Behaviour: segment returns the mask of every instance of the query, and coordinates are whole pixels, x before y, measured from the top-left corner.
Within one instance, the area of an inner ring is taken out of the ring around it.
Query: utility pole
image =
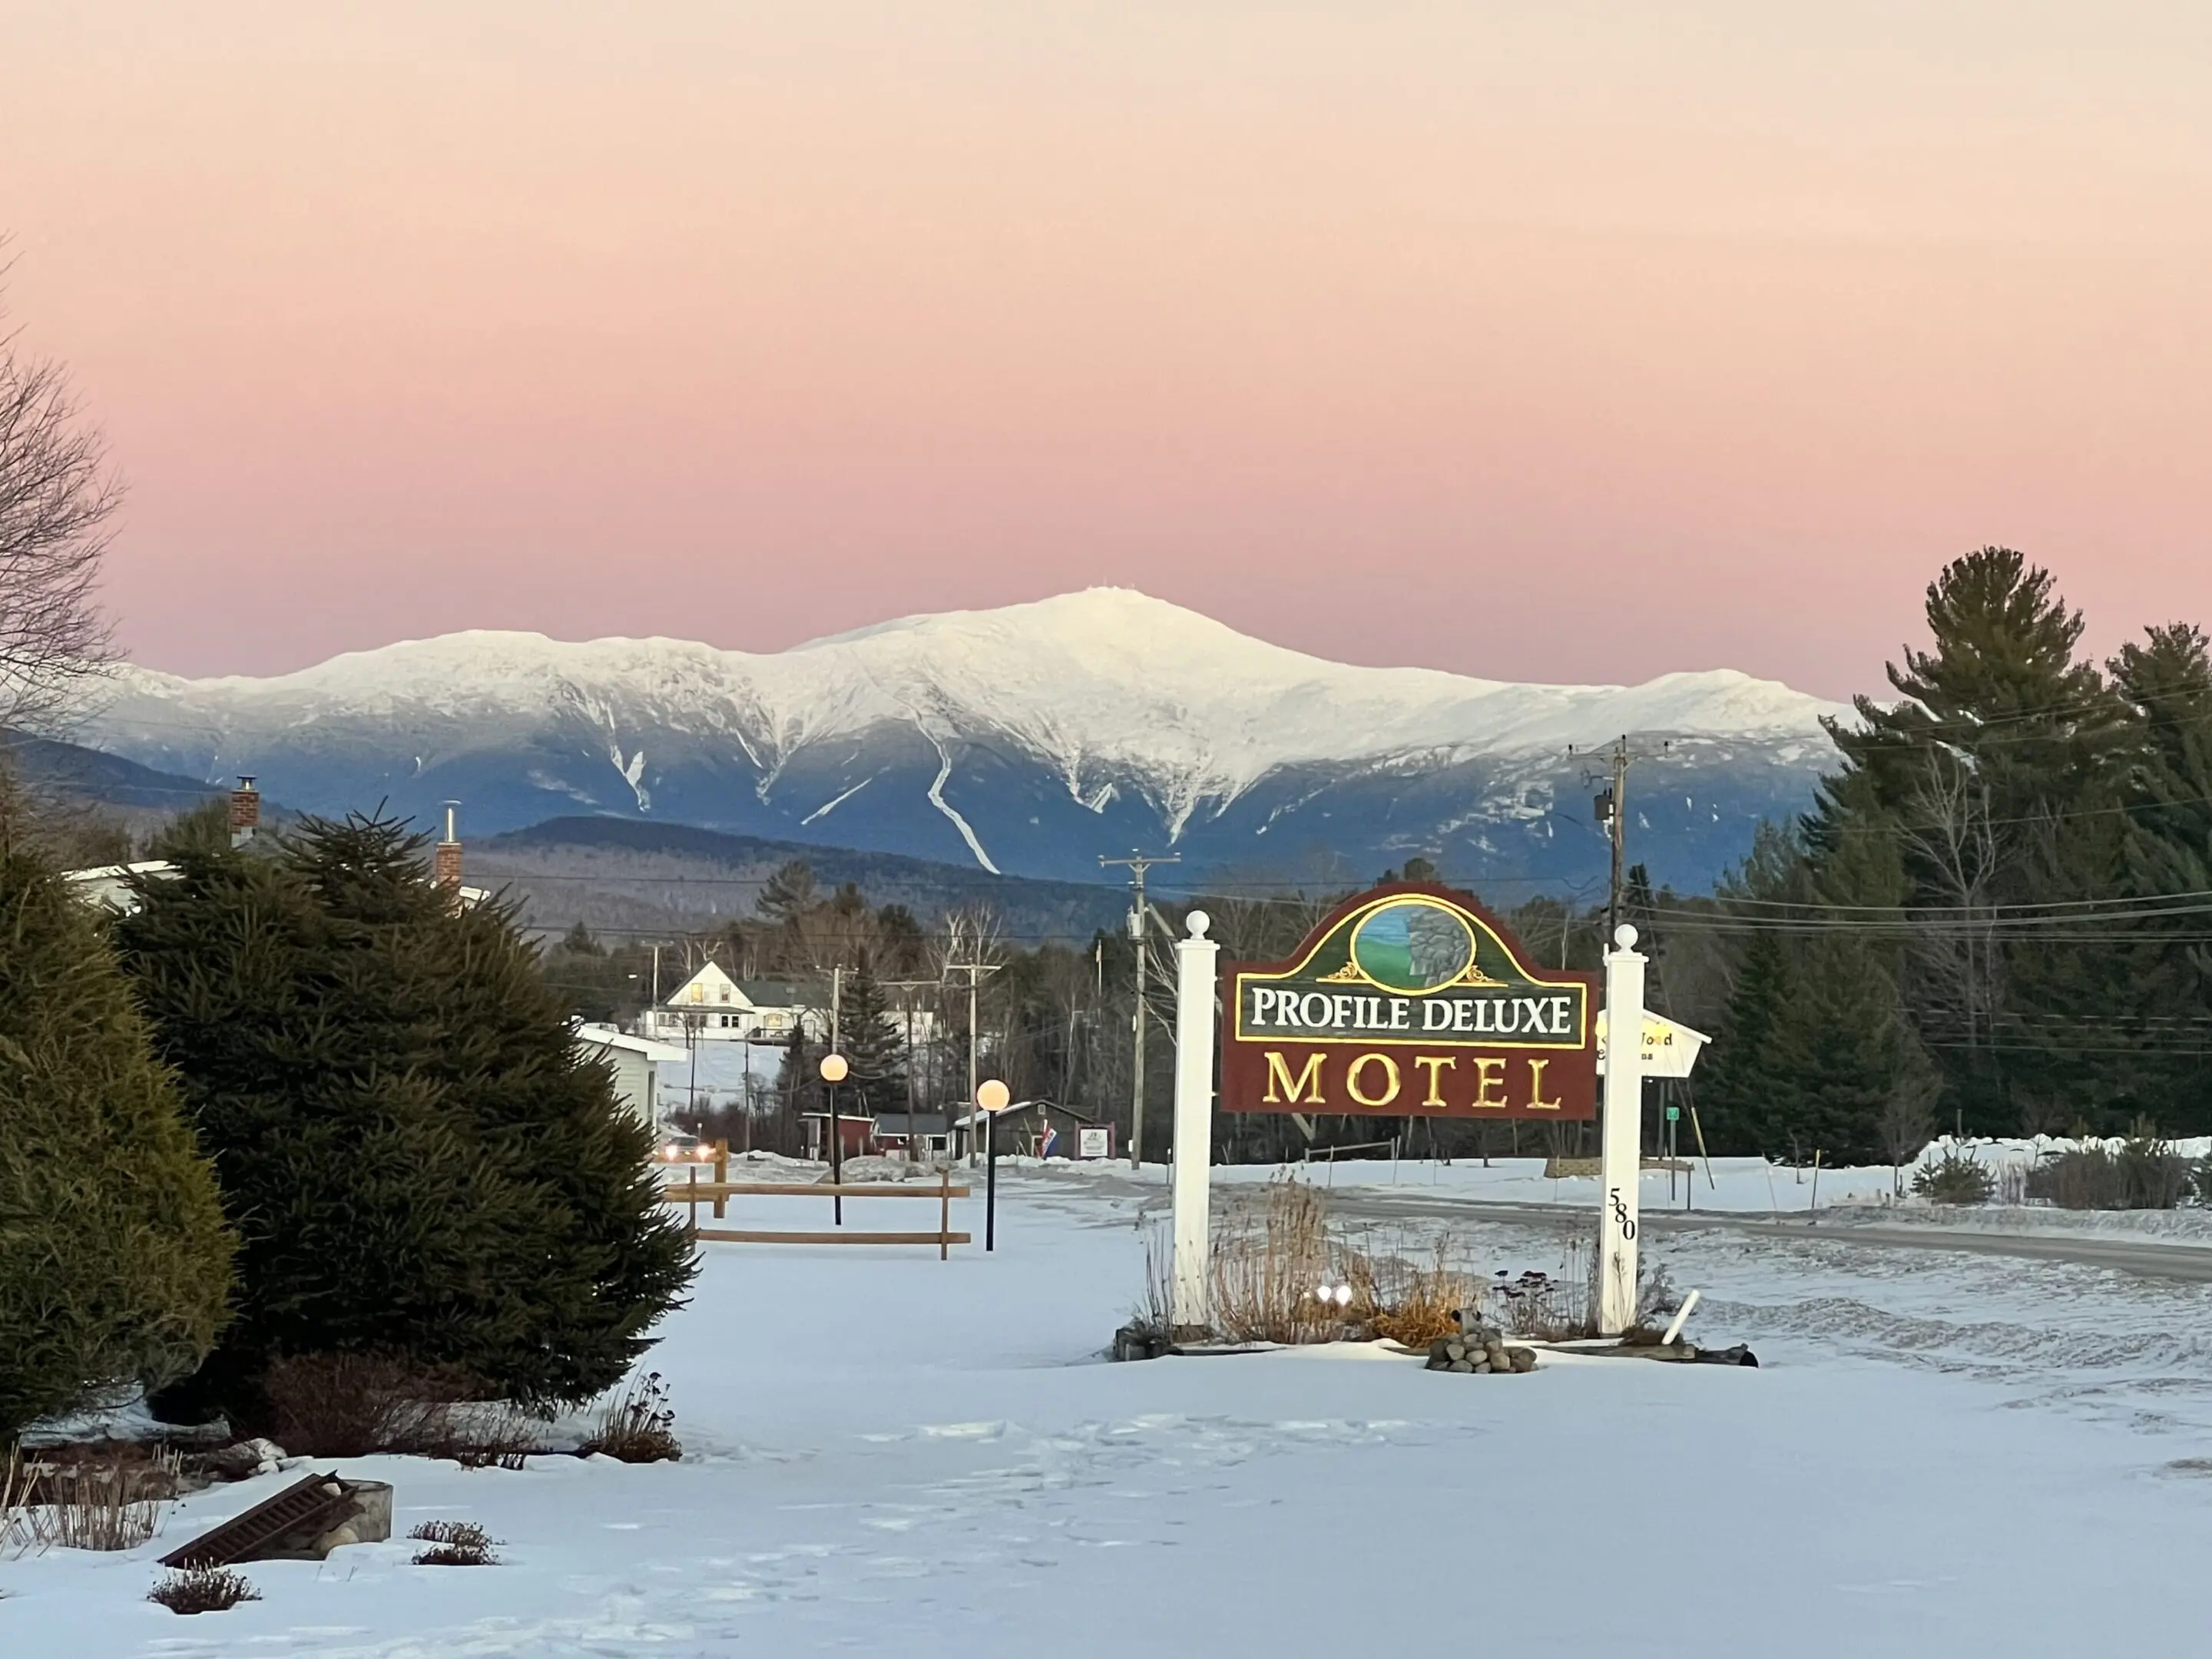
[[[1611,783],[1602,799],[1609,830],[1610,863],[1606,937],[1609,947],[1619,925],[1624,874],[1625,842],[1625,801],[1629,758],[1625,736],[1614,744],[1611,760]]]
[[[968,1095],[970,1126],[967,1156],[972,1167],[975,1139],[974,1122],[975,1091],[979,1082],[978,986],[981,976],[999,970],[999,964],[972,960],[966,963],[949,963],[945,964],[946,973],[965,973],[968,977],[968,1018],[969,1037],[968,1067]]]
[[[918,1066],[916,1062],[915,1038],[915,1008],[911,995],[902,995],[906,1037],[907,1079],[906,1127],[908,1137],[908,1155],[910,1162],[914,1156],[914,1123]],[[941,980],[878,981],[883,986],[905,993],[927,987],[941,987]]]
[[[1619,1265],[1607,1258],[1607,1251],[1624,1248],[1627,1253],[1631,1317],[1633,1314],[1635,1148],[1641,1145],[1642,1127],[1640,1081],[1635,1093],[1617,1093],[1612,1079],[1628,1071],[1617,1058],[1626,1051],[1640,1062],[1646,957],[1632,951],[1635,930],[1630,929],[1630,945],[1620,944],[1626,839],[1626,788],[1630,764],[1633,760],[1657,758],[1671,748],[1671,741],[1663,741],[1656,750],[1632,751],[1626,734],[1613,742],[1607,774],[1585,774],[1586,781],[1607,776],[1608,786],[1595,798],[1595,816],[1608,830],[1610,861],[1606,927],[1601,954],[1605,965],[1610,1038],[1607,1080],[1601,1119],[1601,1152],[1606,1160],[1614,1158],[1613,1120],[1626,1115],[1634,1126],[1621,1131],[1629,1145],[1627,1243],[1620,1244],[1609,1232],[1601,1242],[1601,1272]],[[1615,961],[1626,963],[1619,989],[1633,986],[1634,1010],[1616,1012]],[[1619,1192],[1620,1173],[1609,1161],[1604,1164],[1609,1198]],[[1618,1286],[1605,1291],[1607,1297],[1616,1297]]]
[[[1153,865],[1181,863],[1181,855],[1145,855],[1133,851],[1128,857],[1110,859],[1100,854],[1098,861],[1102,868],[1121,866],[1130,869],[1134,896],[1128,931],[1136,952],[1132,1099],[1131,1169],[1137,1170],[1142,1163],[1145,1091],[1145,1037],[1144,1023],[1146,973],[1146,921],[1148,915],[1145,888],[1146,873]]]
[[[1657,750],[1632,751],[1626,734],[1612,744],[1607,773],[1584,773],[1587,782],[1606,778],[1608,786],[1594,799],[1595,817],[1607,828],[1609,839],[1610,863],[1605,947],[1608,951],[1620,922],[1624,886],[1626,839],[1626,789],[1631,762],[1657,758],[1671,748],[1671,741],[1662,742]],[[1581,752],[1571,745],[1569,754]]]

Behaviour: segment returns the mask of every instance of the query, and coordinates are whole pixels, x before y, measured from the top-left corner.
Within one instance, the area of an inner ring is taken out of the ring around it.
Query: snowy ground
[[[2203,1620],[2192,1569],[2212,1513],[2212,1290],[2048,1264],[1699,1231],[1650,1240],[1678,1284],[1705,1291],[1696,1334],[1754,1343],[1758,1371],[1590,1360],[1509,1380],[1441,1376],[1362,1348],[1109,1365],[1099,1352],[1139,1291],[1148,1190],[1092,1173],[1013,1171],[1004,1180],[999,1254],[712,1246],[694,1304],[672,1322],[652,1362],[672,1379],[690,1453],[682,1463],[637,1468],[547,1457],[515,1474],[392,1459],[340,1465],[396,1484],[399,1521],[478,1519],[505,1543],[496,1569],[416,1569],[401,1543],[249,1569],[265,1601],[189,1620],[142,1602],[155,1553],[273,1490],[279,1476],[197,1496],[171,1516],[164,1539],[125,1559],[64,1554],[0,1565],[0,1651],[8,1655],[682,1656],[698,1654],[1113,1655],[1169,1644],[1186,1653],[1330,1654],[1491,1638],[1547,1654],[2053,1654],[2195,1650]],[[1486,1264],[1558,1268],[1563,1223],[1451,1223]],[[813,1200],[734,1204],[738,1225],[814,1226]],[[848,1224],[915,1224],[909,1200],[853,1201]]]
[[[658,1077],[661,1110],[670,1112],[740,1102],[747,1098],[772,1103],[786,1050],[775,1045],[724,1040],[703,1040],[693,1045],[685,1058],[662,1066]]]
[[[1933,1205],[1911,1194],[1909,1166],[1901,1182],[1887,1166],[1814,1170],[1770,1164],[1758,1158],[1697,1159],[1687,1173],[1645,1169],[1640,1177],[1640,1204],[1644,1210],[1820,1218],[1823,1224],[1928,1225],[2003,1233],[2049,1232],[2104,1237],[2117,1233],[2212,1242],[2212,1210],[2194,1206],[2172,1211],[2071,1212],[2045,1205],[1965,1206]],[[1538,1205],[1583,1211],[1596,1203],[1595,1177],[1548,1177],[1543,1158],[1500,1158],[1441,1164],[1430,1161],[1352,1160],[1291,1166],[1233,1166],[1217,1170],[1217,1179],[1234,1183],[1263,1183],[1290,1171],[1328,1188],[1432,1195],[1441,1200]],[[1995,1168],[2028,1164],[2051,1148],[2076,1146],[2075,1142],[1972,1142],[1973,1155]],[[1112,1179],[1110,1171],[1061,1163],[1049,1172],[1067,1180]],[[2179,1142],[2186,1156],[2203,1157],[2207,1142]],[[1948,1143],[1946,1138],[1923,1157],[1931,1162]]]

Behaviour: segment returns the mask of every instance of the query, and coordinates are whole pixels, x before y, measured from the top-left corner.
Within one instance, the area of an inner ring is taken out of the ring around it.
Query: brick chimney
[[[229,798],[228,818],[231,842],[234,848],[243,847],[254,838],[258,827],[261,801],[252,775],[241,775]]]
[[[456,817],[459,801],[445,801],[445,830],[443,839],[435,845],[434,880],[458,901],[462,884],[462,847],[457,835]]]

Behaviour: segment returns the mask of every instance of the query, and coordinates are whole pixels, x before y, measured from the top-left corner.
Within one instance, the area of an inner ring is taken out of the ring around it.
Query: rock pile
[[[1507,1346],[1503,1332],[1492,1326],[1463,1320],[1462,1334],[1436,1339],[1430,1346],[1426,1370],[1474,1374],[1499,1374],[1533,1371],[1536,1367],[1535,1352],[1525,1346]]]

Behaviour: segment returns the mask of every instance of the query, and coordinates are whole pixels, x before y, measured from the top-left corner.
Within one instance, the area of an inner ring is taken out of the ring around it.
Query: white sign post
[[[1609,1042],[1603,1081],[1599,1240],[1599,1335],[1617,1337],[1634,1324],[1637,1310],[1637,1245],[1640,1164],[1641,1096],[1644,1060],[1641,1042]],[[1608,1032],[1642,1031],[1646,958],[1633,950],[1638,937],[1634,927],[1623,924],[1615,933],[1616,948],[1605,955],[1605,1009]]]
[[[1189,937],[1176,942],[1177,975],[1172,1194],[1174,1242],[1170,1323],[1177,1330],[1204,1328],[1209,1322],[1208,1279],[1210,1173],[1218,945],[1206,938],[1211,918],[1196,909],[1186,918]]]

